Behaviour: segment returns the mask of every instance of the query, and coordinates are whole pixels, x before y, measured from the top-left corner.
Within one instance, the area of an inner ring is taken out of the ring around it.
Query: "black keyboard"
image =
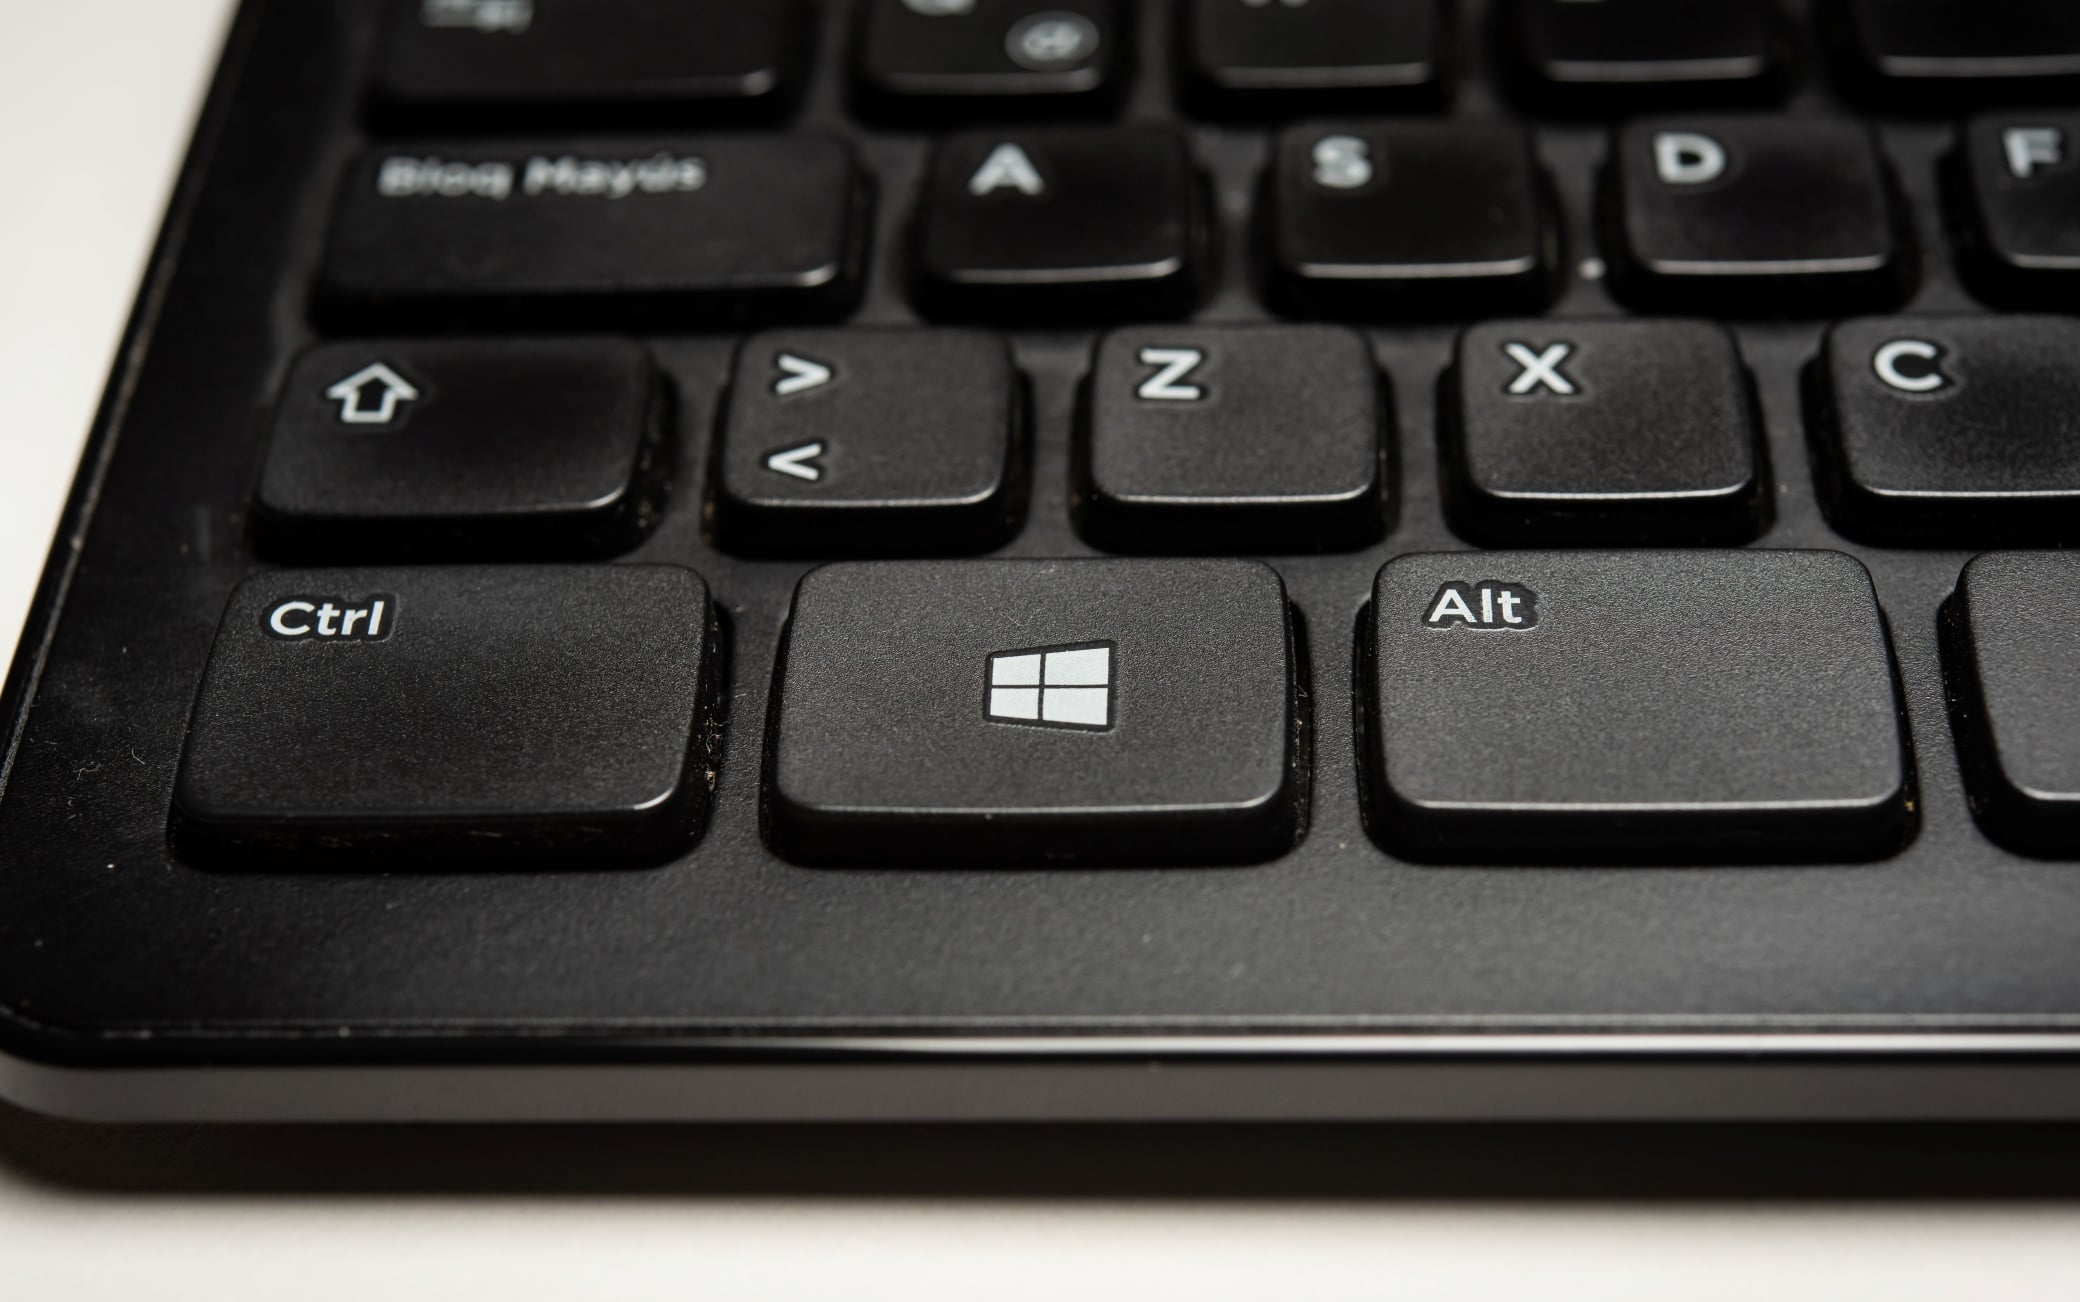
[[[141,1119],[2047,1117],[2080,1115],[2080,554],[2080,361],[2080,88],[2080,7],[2063,0],[1493,0],[248,0],[237,22],[13,671],[0,828],[0,1094],[51,1112]]]

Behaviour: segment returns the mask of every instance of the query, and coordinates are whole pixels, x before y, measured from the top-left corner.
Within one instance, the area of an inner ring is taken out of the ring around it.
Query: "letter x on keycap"
[[[1522,373],[1511,383],[1509,391],[1515,395],[1528,395],[1542,387],[1564,396],[1576,395],[1577,387],[1558,369],[1573,352],[1573,345],[1565,343],[1552,344],[1540,352],[1534,352],[1529,345],[1513,342],[1505,345],[1505,352],[1523,368]]]

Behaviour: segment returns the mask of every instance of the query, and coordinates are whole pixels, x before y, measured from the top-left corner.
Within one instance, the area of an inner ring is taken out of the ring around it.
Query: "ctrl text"
[[[270,608],[264,620],[265,633],[279,640],[370,641],[387,640],[396,621],[397,598],[390,594],[377,594],[357,600],[323,596],[295,596],[279,602]]]

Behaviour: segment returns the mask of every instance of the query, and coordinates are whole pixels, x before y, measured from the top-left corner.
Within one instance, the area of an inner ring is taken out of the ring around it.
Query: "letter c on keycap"
[[[312,614],[316,608],[312,603],[304,601],[290,601],[277,606],[270,614],[268,623],[271,631],[284,638],[296,638],[310,635],[313,627],[307,622],[297,626],[292,626],[285,622],[285,617],[293,613]]]
[[[1912,394],[1932,393],[1946,386],[1950,381],[1935,364],[1942,354],[1939,346],[1922,340],[1896,340],[1883,345],[1875,354],[1873,365],[1877,375],[1883,383],[1896,390]],[[1918,359],[1929,364],[1925,367],[1917,366],[1903,370],[1902,359]]]

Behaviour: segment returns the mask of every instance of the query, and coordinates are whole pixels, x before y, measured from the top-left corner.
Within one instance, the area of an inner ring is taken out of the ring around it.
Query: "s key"
[[[1708,551],[1704,552],[1494,552],[1399,557],[1380,572],[1366,629],[1364,751],[1374,833],[1393,852],[1420,861],[1506,863],[1774,863],[1868,860],[1899,851],[1912,829],[1911,774],[1887,634],[1869,575],[1855,559],[1833,552]]]

